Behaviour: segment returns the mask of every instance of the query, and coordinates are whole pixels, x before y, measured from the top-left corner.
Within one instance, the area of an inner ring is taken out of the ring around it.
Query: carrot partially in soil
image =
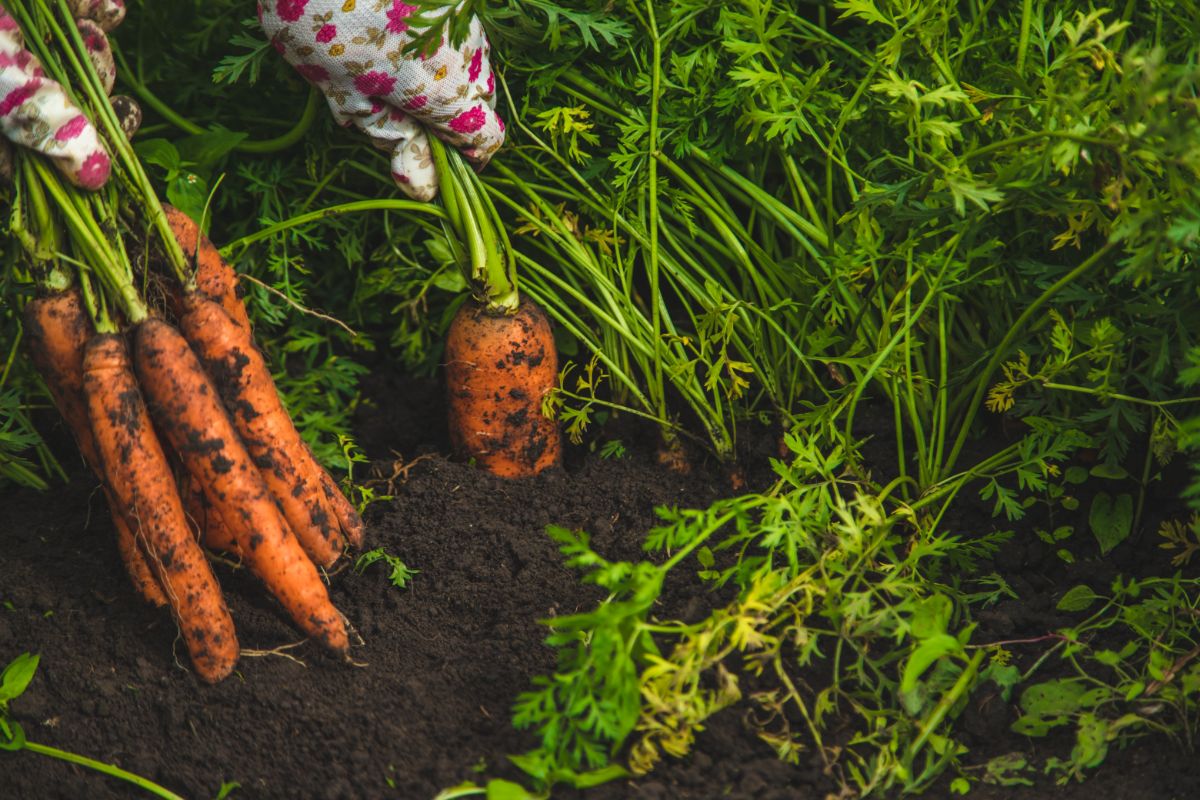
[[[451,443],[460,456],[501,477],[531,476],[561,463],[562,447],[558,423],[540,413],[544,397],[555,388],[558,373],[557,354],[550,325],[543,311],[524,297],[514,315],[492,314],[471,301],[462,306],[451,323],[446,340],[445,361]]]
[[[556,386],[558,371],[557,352],[549,320],[536,304],[518,294],[513,254],[499,216],[479,178],[458,153],[431,136],[430,145],[454,253],[471,290],[471,297],[457,312],[447,332],[444,367],[447,385],[449,433],[455,453],[497,476],[511,478],[531,476],[562,463],[561,432],[557,422],[542,414],[543,401]]]
[[[107,485],[128,519],[136,521],[135,537],[145,547],[151,566],[168,598],[198,675],[205,681],[215,683],[231,673],[237,661],[239,650],[233,623],[216,580],[187,523],[173,477],[143,401],[123,337],[115,334],[98,334],[87,343],[84,356],[84,391],[91,425]]]
[[[23,318],[27,344],[31,359],[46,383],[56,407],[67,424],[87,465],[100,480],[104,479],[84,395],[84,350],[94,331],[79,289],[73,288],[34,299],[26,305]],[[117,534],[118,549],[132,582],[146,601],[157,607],[166,606],[167,600],[151,571],[145,555],[138,546],[120,506],[106,486],[105,493]]]
[[[219,304],[238,327],[248,332],[252,329],[245,307],[238,293],[238,275],[208,238],[202,234],[197,223],[179,209],[164,203],[162,207],[170,228],[189,262],[195,265],[196,292]],[[177,296],[171,299],[176,316],[181,316],[184,297]]]
[[[184,299],[180,328],[215,384],[241,438],[291,529],[314,562],[328,568],[341,554],[345,545],[338,523],[329,508],[319,474],[321,468],[310,459],[309,452],[282,403],[267,365],[253,342],[249,331],[235,324],[216,302],[192,293]]]
[[[348,638],[343,620],[330,601],[324,583],[285,522],[219,398],[218,392],[184,337],[176,328],[159,319],[149,319],[137,328],[135,360],[137,372],[155,418],[191,474],[199,480],[209,501],[232,531],[244,562],[268,587],[301,630],[330,649],[342,653],[348,650]]]

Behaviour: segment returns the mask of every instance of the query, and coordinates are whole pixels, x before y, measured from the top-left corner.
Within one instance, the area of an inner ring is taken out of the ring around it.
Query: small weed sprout
[[[399,589],[405,589],[420,570],[410,569],[399,557],[387,554],[384,548],[380,547],[366,552],[359,556],[355,563],[355,571],[361,574],[370,566],[381,561],[385,562],[390,569],[388,578],[392,585]]]

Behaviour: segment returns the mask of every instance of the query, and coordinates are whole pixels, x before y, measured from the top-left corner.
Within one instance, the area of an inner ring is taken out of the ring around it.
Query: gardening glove
[[[46,76],[38,59],[24,47],[24,39],[16,22],[0,4],[0,129],[8,139],[46,155],[70,182],[85,189],[97,189],[105,183],[111,170],[111,160],[94,127],[86,117],[69,99],[60,85]],[[70,5],[92,61],[107,91],[111,91],[115,77],[115,68],[106,33],[123,20],[125,10],[122,0],[70,0]],[[12,164],[11,152],[2,152],[0,156],[0,167]],[[6,142],[0,149],[7,150]]]
[[[495,111],[495,79],[489,63],[490,44],[477,17],[471,19],[469,35],[457,49],[446,42],[430,57],[402,53],[412,39],[406,20],[419,9],[398,0],[259,0],[259,21],[275,49],[308,81],[323,91],[335,119],[344,126],[354,125],[369,136],[377,147],[392,151],[392,174],[399,187],[411,198],[427,202],[436,196],[438,183],[426,134],[430,131],[458,149],[478,168],[482,168],[504,141],[504,124]]]

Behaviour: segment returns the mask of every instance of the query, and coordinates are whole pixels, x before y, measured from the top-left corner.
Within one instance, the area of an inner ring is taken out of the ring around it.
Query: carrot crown
[[[499,215],[476,174],[457,151],[448,148],[433,135],[429,139],[438,178],[440,194],[446,213],[447,236],[459,265],[471,287],[473,296],[490,314],[515,314],[519,300],[512,250]]]
[[[62,263],[74,265],[98,331],[112,329],[106,303],[113,303],[131,323],[143,321],[149,312],[137,288],[132,265],[125,249],[122,232],[126,227],[119,212],[129,202],[158,234],[168,262],[185,287],[193,281],[180,246],[170,233],[162,207],[145,172],[123,130],[92,63],[66,0],[6,0],[5,4],[22,29],[26,44],[40,61],[48,76],[54,79],[95,124],[114,159],[114,171],[106,188],[90,194],[67,184],[36,154],[19,151],[18,197],[26,202],[15,217],[17,232],[32,260],[37,264],[50,263],[57,265],[40,271],[39,282],[50,288],[62,288]]]

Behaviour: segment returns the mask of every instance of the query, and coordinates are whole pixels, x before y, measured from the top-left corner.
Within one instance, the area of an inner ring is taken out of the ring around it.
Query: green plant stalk
[[[260,140],[243,140],[233,147],[233,151],[259,155],[265,155],[280,152],[299,142],[308,132],[320,113],[322,94],[317,88],[311,86],[301,115],[289,129],[278,137]],[[146,106],[157,113],[170,124],[190,135],[200,135],[210,131],[183,116],[172,108],[145,85],[129,64],[120,47],[113,43],[112,49],[118,65],[120,78]]]
[[[181,796],[150,780],[112,765],[50,746],[26,741],[22,749],[37,753],[82,766],[127,782],[165,800],[185,800]]]
[[[857,384],[847,405],[851,410],[847,418],[845,434],[848,440],[852,438],[853,411],[874,374],[879,370],[904,337],[907,337],[928,306],[938,294],[942,281],[961,242],[962,236],[961,232],[954,235],[953,242],[948,251],[936,278],[931,282],[926,296],[922,299],[915,312],[907,316],[903,327],[892,335],[887,343],[880,348],[865,373],[857,377]]]
[[[90,60],[81,35],[74,24],[60,25],[49,5],[54,2],[65,20],[73,20],[72,13],[65,0],[33,0],[54,39],[58,42],[77,80],[61,80],[67,91],[81,92],[92,112],[93,121],[104,131],[107,144],[117,155],[132,185],[133,193],[138,196],[138,204],[160,236],[168,262],[186,290],[194,288],[194,276],[190,275],[182,250],[172,234],[154,189],[124,133]],[[45,47],[45,31],[34,25],[25,5],[26,0],[11,0],[10,7],[29,25],[25,41],[37,43],[43,65],[59,63]]]
[[[439,190],[450,227],[464,251],[457,253],[461,267],[476,299],[491,315],[509,315],[516,312],[519,301],[512,252],[501,243],[508,241],[495,230],[500,218],[481,183],[457,151],[449,150],[438,138],[430,136],[429,141],[438,180]]]
[[[652,49],[650,113],[647,137],[648,177],[648,221],[649,247],[646,266],[648,273],[651,313],[651,333],[653,337],[654,354],[653,359],[654,371],[650,394],[656,405],[656,411],[660,416],[669,417],[663,376],[662,341],[662,308],[659,287],[659,256],[658,241],[659,235],[658,182],[658,123],[661,86],[661,43],[656,20],[653,0],[646,0],[646,10],[648,15],[647,26],[650,35]]]
[[[71,233],[74,246],[79,249],[86,269],[93,271],[119,302],[130,323],[137,324],[145,320],[149,313],[136,288],[124,254],[116,251],[97,224],[86,200],[77,189],[64,187],[59,178],[39,157],[29,156],[33,171],[56,203],[62,217]],[[107,332],[112,323],[102,317],[95,320],[98,332]]]
[[[1105,391],[1091,387],[1079,386],[1048,381],[1040,383],[1042,387],[1046,389],[1078,393],[1094,396],[1101,399],[1125,402],[1161,410],[1167,407],[1195,403],[1200,403],[1200,396],[1193,396],[1163,400],[1151,400],[1120,393]]]
[[[941,723],[952,708],[968,690],[976,675],[986,651],[978,650],[971,658],[951,689],[943,696],[930,714],[920,725],[920,733],[907,750],[907,761],[910,765],[923,747],[928,738]]]
[[[517,257],[532,273],[559,286],[611,330],[621,332],[622,340],[634,354],[643,373],[648,377],[654,373],[650,363],[654,353],[648,341],[649,324],[632,298],[620,294],[615,287],[605,292],[598,275],[587,291],[571,284],[555,271],[546,269],[518,252]],[[705,422],[712,439],[712,444],[719,457],[726,458],[732,453],[730,436],[720,423],[723,414],[710,402],[705,391],[693,378],[685,381],[681,377],[674,382],[684,399]],[[543,303],[550,313],[583,341],[587,342],[610,370],[623,372],[591,336],[579,335],[578,326],[565,324],[561,303]],[[628,379],[627,386],[635,392],[651,416],[657,416],[657,404],[643,395],[636,381]],[[596,293],[624,304],[610,312],[603,310],[590,297]],[[660,351],[671,356],[671,364],[685,364],[687,355],[671,348]],[[496,198],[523,214],[522,209],[509,198],[493,190]],[[543,223],[527,216],[531,224],[540,228],[542,233],[549,237],[554,235]],[[568,252],[587,254],[586,248],[568,248]],[[595,269],[591,262],[584,262],[583,269]]]
[[[949,358],[947,346],[949,333],[946,322],[946,303],[944,297],[938,297],[938,375],[937,396],[934,417],[934,442],[930,461],[923,466],[922,485],[933,477],[944,456],[948,419],[949,385],[948,380]]]
[[[540,212],[543,219],[553,225],[560,235],[554,238],[570,253],[578,254],[575,260],[581,265],[585,274],[598,275],[601,271],[593,259],[559,218],[559,213],[544,200],[545,189],[531,187],[502,165],[497,165],[497,169],[503,173],[511,185],[522,190]],[[686,290],[684,294],[699,298],[706,298],[705,282],[711,280],[722,286],[730,281],[728,275],[713,276],[706,274],[700,264],[691,259],[680,249],[680,255],[687,263],[686,268],[660,248],[660,262],[672,280],[681,281]],[[710,403],[700,398],[700,389],[693,390],[681,382],[683,373],[673,380],[704,420],[715,423],[713,445],[720,454],[730,452],[731,438],[721,419],[722,414]],[[618,228],[643,246],[648,246],[649,240],[645,232],[628,224],[617,215]],[[545,234],[545,223],[532,218],[507,196],[492,192],[502,201],[527,218],[531,224]],[[754,362],[754,371],[771,381],[772,367],[761,362]],[[683,353],[674,353],[675,344],[661,351],[663,355],[673,354],[672,358],[682,364],[688,357]],[[601,285],[597,283],[588,288],[605,296],[612,308],[613,296],[601,290]],[[750,353],[738,332],[734,337],[743,353]],[[669,227],[660,227],[668,245],[673,241]],[[674,327],[669,318],[665,318],[662,323],[674,334]],[[686,312],[695,322],[695,314],[689,307]],[[692,270],[700,273],[695,280],[689,275]],[[591,201],[584,199],[584,205],[591,207]],[[621,315],[625,313],[614,308],[613,313]],[[598,207],[594,209],[599,213],[604,209]]]
[[[989,383],[1005,357],[1018,334],[1040,309],[1061,291],[1102,263],[1105,257],[1117,247],[1117,242],[1109,241],[1041,294],[1016,320],[995,350],[977,381],[950,454],[934,476],[935,481],[953,468],[965,443]]]
[[[1032,20],[1032,0],[1023,0],[1015,70],[1019,79],[1024,76],[1025,64],[1028,50]]]
[[[492,314],[510,314],[516,311],[519,300],[511,250],[506,248],[507,238],[497,231],[503,224],[477,176],[456,150],[449,152],[451,163],[476,227],[479,246],[483,254],[482,264],[476,266],[476,281],[484,285],[486,308]]]
[[[446,211],[432,204],[409,200],[389,199],[356,201],[337,205],[297,215],[273,224],[251,234],[232,240],[220,249],[220,253],[227,258],[234,256],[255,243],[272,238],[280,232],[341,215],[369,211],[396,211],[408,213],[424,214],[443,221],[447,219]]]

